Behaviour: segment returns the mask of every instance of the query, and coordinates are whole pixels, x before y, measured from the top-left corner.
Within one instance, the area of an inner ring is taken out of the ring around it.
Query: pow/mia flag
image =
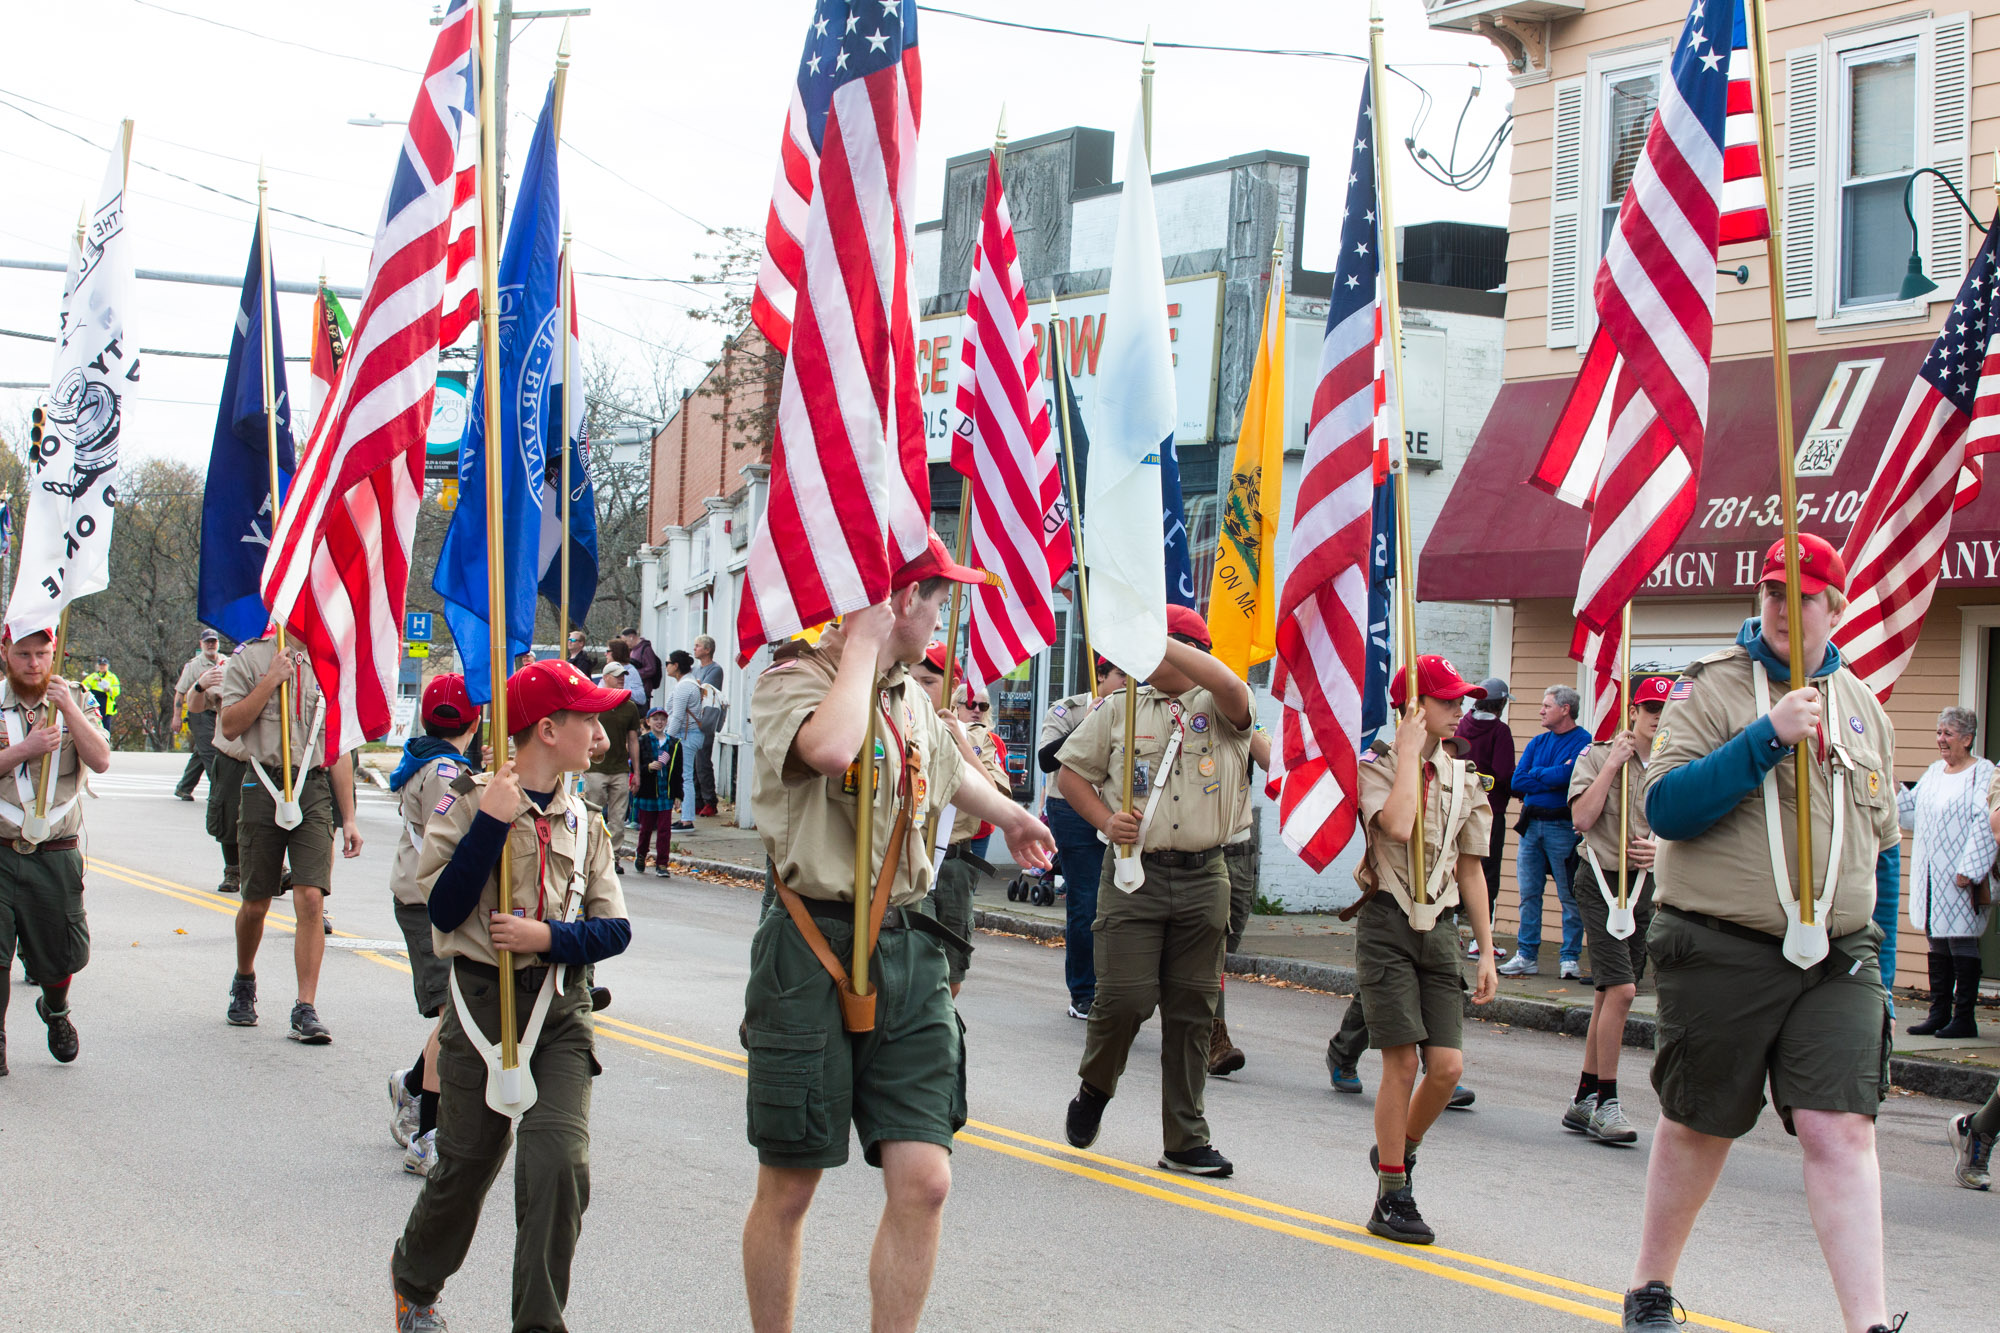
[[[70,600],[106,588],[121,439],[132,386],[140,380],[139,348],[124,322],[133,296],[134,272],[124,224],[124,163],[133,125],[126,121],[121,144],[110,155],[97,206],[86,224],[81,245],[72,257],[64,289],[61,331],[49,391],[42,404],[43,431],[30,459],[27,511],[21,535],[19,572],[7,610],[6,625],[15,639],[40,631],[53,632]]]

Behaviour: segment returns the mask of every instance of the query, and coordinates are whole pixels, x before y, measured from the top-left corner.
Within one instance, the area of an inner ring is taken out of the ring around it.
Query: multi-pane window
[[[1641,155],[1658,102],[1661,75],[1657,66],[1608,74],[1603,81],[1603,102],[1600,120],[1602,155],[1599,172],[1599,256],[1607,250],[1620,208]]]
[[[1839,73],[1839,273],[1838,304],[1843,307],[1896,301],[1914,239],[1902,205],[1907,176],[1919,163],[1917,112],[1918,81],[1917,54],[1914,42],[1897,42],[1843,53]]]

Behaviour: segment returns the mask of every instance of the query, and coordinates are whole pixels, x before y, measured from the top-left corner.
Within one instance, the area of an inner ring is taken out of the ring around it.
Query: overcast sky
[[[8,60],[0,66],[0,257],[62,261],[81,206],[96,187],[120,117],[138,122],[127,221],[138,267],[241,276],[251,240],[258,159],[268,162],[271,206],[305,217],[274,216],[273,253],[280,278],[359,287],[402,128],[350,127],[350,117],[407,118],[435,32],[430,0],[103,0],[82,4],[0,0]],[[575,20],[561,171],[581,271],[650,279],[691,277],[715,245],[705,227],[763,225],[782,120],[813,0],[730,0],[725,5],[591,0],[592,16]],[[925,88],[917,220],[938,216],[945,159],[989,144],[1002,101],[1016,139],[1077,124],[1117,130],[1128,123],[1137,89],[1137,49],[1079,37],[1016,31],[925,10],[919,17]],[[1346,170],[1361,66],[1334,60],[1161,50],[1156,81],[1155,170],[1165,171],[1264,148],[1306,154],[1320,172]],[[1190,1],[956,0],[948,8],[1034,24],[1157,40],[1366,53],[1365,0],[1241,0],[1225,6]],[[1505,116],[1510,90],[1497,51],[1481,38],[1427,31],[1419,0],[1389,0],[1388,55],[1435,99],[1418,142],[1443,157],[1468,90],[1484,77],[1467,122],[1462,162]],[[579,297],[587,352],[637,361],[676,348],[690,384],[721,335],[686,315],[705,295],[667,282],[584,276]],[[223,374],[222,362],[149,357],[126,437],[132,458],[160,453],[205,466]],[[237,293],[229,289],[144,282],[129,324],[145,347],[226,352]],[[1507,160],[1470,195],[1430,183],[1401,152],[1393,158],[1398,221],[1506,218]],[[515,24],[508,146],[518,165],[553,69],[560,20]],[[49,334],[56,327],[61,275],[0,269],[0,328]],[[1324,185],[1310,187],[1303,262],[1328,269],[1339,223]],[[52,346],[0,335],[0,382],[47,382]],[[304,353],[310,297],[280,297],[287,353]],[[1406,133],[1420,100],[1409,84],[1392,76],[1387,92],[1394,128]],[[0,389],[0,426],[24,416],[32,392]]]

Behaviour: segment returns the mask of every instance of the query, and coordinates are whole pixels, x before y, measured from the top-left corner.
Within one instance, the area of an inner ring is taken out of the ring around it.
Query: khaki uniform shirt
[[[183,697],[185,711],[190,714],[212,711],[216,706],[216,696],[205,692],[197,700],[196,695],[197,682],[202,675],[213,666],[222,665],[226,667],[227,659],[219,657],[213,663],[204,655],[198,652],[183,668],[177,680],[174,693]]]
[[[998,748],[989,727],[984,724],[974,724],[967,728],[968,738],[980,760],[979,771],[990,780],[998,791],[1011,799],[1012,782],[998,756]],[[979,818],[961,810],[957,810],[949,843],[956,844],[968,841],[975,835],[982,822]]]
[[[308,662],[300,661],[290,692],[293,704],[290,732],[293,773],[299,773],[309,752],[317,759],[318,737],[305,734],[319,715],[320,689]],[[276,636],[272,635],[246,644],[229,660],[219,692],[219,708],[226,709],[250,695],[277,654]],[[254,759],[277,781],[280,764],[281,735],[280,712],[284,690],[274,687],[260,716],[238,738],[246,759]]]
[[[1870,925],[1875,900],[1877,855],[1901,843],[1892,772],[1894,737],[1888,717],[1868,689],[1844,667],[1811,683],[1821,691],[1825,754],[1813,736],[1802,742],[1812,757],[1811,796],[1815,893],[1823,891],[1832,839],[1832,779],[1836,766],[1846,769],[1844,827],[1836,895],[1826,922],[1830,937],[1839,937]],[[1782,936],[1788,925],[1774,878],[1761,783],[1704,833],[1687,841],[1661,841],[1656,862],[1656,902]],[[1763,669],[1742,646],[1736,645],[1691,664],[1682,678],[1690,693],[1667,704],[1646,771],[1646,791],[1680,767],[1707,756],[1758,719],[1752,672]],[[1797,874],[1795,760],[1788,755],[1774,768],[1788,877]],[[1770,681],[1770,699],[1774,704],[1790,689],[1784,682]],[[1789,900],[1797,891],[1792,884],[1783,890]]]
[[[420,860],[428,823],[442,805],[446,813],[459,801],[451,785],[469,770],[462,755],[448,754],[426,761],[395,794],[403,827],[392,869],[391,888],[397,903],[420,906],[427,902],[427,892],[420,876]]]
[[[1053,743],[1067,739],[1082,723],[1092,710],[1093,696],[1088,693],[1077,693],[1052,703],[1043,718],[1036,747],[1038,752]]]
[[[1580,835],[1594,851],[1607,878],[1617,876],[1620,852],[1618,835],[1623,784],[1615,774],[1610,781],[1603,808],[1595,823]],[[1572,769],[1569,799],[1573,804],[1589,787],[1608,762],[1611,742],[1594,742],[1579,756]],[[1648,838],[1653,837],[1641,797],[1647,767],[1644,760],[1636,757],[1627,761],[1628,783],[1634,798],[1628,828],[1630,838]]]
[[[610,840],[601,816],[586,808],[581,798],[556,792],[549,807],[538,807],[524,795],[522,808],[509,829],[505,855],[510,858],[511,906],[536,919],[557,919],[579,862],[584,868],[581,918],[624,918],[629,915],[614,868]],[[480,792],[492,776],[461,771],[446,793],[454,799],[443,811],[434,810],[426,829],[418,873],[425,902],[478,812]],[[434,950],[439,957],[458,957],[496,967],[499,959],[487,929],[488,914],[499,909],[497,864],[474,911],[450,934],[432,929]],[[537,815],[546,815],[551,832],[542,881],[538,883]]]
[[[1203,851],[1223,845],[1237,829],[1238,811],[1249,781],[1251,727],[1238,727],[1223,714],[1210,691],[1196,687],[1179,696],[1169,696],[1150,686],[1140,686],[1136,695],[1134,750],[1140,769],[1134,780],[1134,808],[1143,817],[1153,781],[1163,785],[1141,851]],[[1087,716],[1057,754],[1061,764],[1121,802],[1125,768],[1124,721],[1125,696],[1122,691],[1109,696]],[[1183,738],[1171,772],[1160,774],[1160,762],[1176,727],[1176,705]]]
[[[796,641],[779,646],[774,664],[761,675],[753,689],[751,713],[756,744],[750,795],[753,817],[780,881],[804,898],[852,902],[855,836],[860,800],[857,762],[841,777],[827,778],[792,754],[797,733],[831,689],[838,666],[840,641],[833,637],[816,646]],[[924,897],[933,882],[933,857],[922,844],[929,817],[953,801],[965,769],[957,745],[923,689],[898,664],[883,677],[875,759],[876,780],[872,798],[874,869],[879,872],[901,803],[909,806],[913,818],[889,895],[892,907],[913,903]],[[908,745],[913,782],[900,794],[901,766],[897,737]]]
[[[83,771],[66,723],[59,747],[54,753],[55,773],[48,809],[52,814],[67,803],[70,809],[51,821],[48,841],[79,835],[83,825],[83,809],[77,795]],[[22,819],[34,809],[43,766],[39,757],[17,767],[11,774],[0,775],[0,842],[20,838]],[[31,708],[17,701],[11,680],[0,674],[0,715],[4,715],[5,743],[10,745],[24,738],[31,724],[43,725],[48,713],[42,702]],[[101,734],[105,734],[95,696],[72,681],[71,694],[87,721]]]
[[[1469,763],[1456,763],[1449,769],[1438,763],[1451,753],[1442,746],[1427,763],[1423,827],[1426,880],[1437,887],[1427,902],[1430,916],[1458,902],[1457,862],[1460,856],[1484,858],[1489,851],[1492,823],[1492,810],[1480,776]],[[1366,838],[1366,852],[1355,876],[1363,888],[1391,892],[1408,915],[1411,902],[1410,845],[1395,841],[1380,831],[1376,822],[1390,797],[1399,765],[1398,755],[1383,741],[1361,754],[1358,769],[1359,807]],[[1439,774],[1455,771],[1460,785],[1455,817],[1447,828],[1451,782],[1439,780]]]

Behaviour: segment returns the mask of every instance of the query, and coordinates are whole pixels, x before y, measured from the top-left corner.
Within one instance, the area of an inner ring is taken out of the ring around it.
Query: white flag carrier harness
[[[315,766],[321,748],[317,743],[325,716],[326,698],[322,691],[316,702],[311,720],[307,728],[300,765],[293,774],[294,799],[299,787]],[[275,804],[283,805],[283,795],[261,763],[253,755],[249,760],[250,767]],[[299,688],[296,679],[292,685],[295,692]]]
[[[16,825],[17,829],[25,829],[28,812],[35,806],[37,797],[34,781],[28,773],[30,766],[39,767],[38,760],[17,766],[13,774],[13,794],[19,798],[18,805],[0,796],[0,814]],[[5,710],[7,744],[11,745],[22,743],[27,733],[24,714],[33,711],[18,703]],[[55,725],[58,731],[58,747],[52,752],[57,759],[48,766],[48,793],[52,798],[54,786],[59,776],[62,741],[67,735],[67,726],[60,710],[55,710]],[[52,828],[74,807],[82,792],[82,782],[68,800],[48,809],[47,820]]]
[[[1631,921],[1632,907],[1643,895],[1648,879],[1652,879],[1657,884],[1655,873],[1650,867],[1640,871],[1634,884],[1628,886],[1624,914],[1621,919],[1617,898],[1600,861],[1588,838],[1580,836],[1579,841],[1585,858],[1589,863],[1611,919],[1607,928],[1614,938],[1629,938],[1634,929]],[[1620,800],[1628,800],[1632,794],[1629,780],[1626,791]],[[1600,812],[1600,820],[1606,817]]]
[[[1827,741],[1827,747],[1832,757],[1832,819],[1825,885],[1814,898],[1815,922],[1807,927],[1799,916],[1799,903],[1793,895],[1794,880],[1788,867],[1782,832],[1782,808],[1777,790],[1776,765],[1766,771],[1761,784],[1768,844],[1776,894],[1788,920],[1788,928],[1783,951],[1788,960],[1805,969],[1824,959],[1829,950],[1827,923],[1836,892],[1844,841],[1847,775],[1853,761],[1838,741]],[[1754,662],[1752,672],[1758,716],[1765,717],[1770,712],[1770,691],[1766,672]],[[1810,793],[1800,793],[1797,799],[1809,800]],[[1831,680],[1825,694],[1831,696]]]
[[[1114,885],[1126,893],[1134,892],[1145,883],[1142,861],[1145,836],[1154,817],[1166,778],[1171,774],[1185,735],[1185,710],[1177,698],[1166,701],[1174,730],[1157,765],[1149,775],[1149,795],[1142,814],[1137,844],[1139,850],[1129,857],[1118,858],[1114,864]],[[1121,872],[1128,866],[1134,871],[1129,884],[1125,882],[1127,876]],[[1136,763],[1135,757],[1128,753],[1125,758],[1128,764]],[[1108,838],[1100,831],[1100,840],[1108,843]]]
[[[1424,790],[1423,769],[1430,766],[1437,773],[1437,781],[1450,783],[1450,795],[1442,800],[1444,819],[1439,826],[1439,849],[1428,868],[1426,902],[1417,905],[1406,888],[1392,877],[1390,887],[1392,894],[1403,908],[1411,928],[1422,933],[1431,930],[1447,905],[1439,902],[1445,886],[1446,864],[1464,806],[1467,763],[1444,755],[1441,748],[1434,760],[1419,762],[1419,799],[1426,811],[1425,823],[1428,828],[1428,793]]]

